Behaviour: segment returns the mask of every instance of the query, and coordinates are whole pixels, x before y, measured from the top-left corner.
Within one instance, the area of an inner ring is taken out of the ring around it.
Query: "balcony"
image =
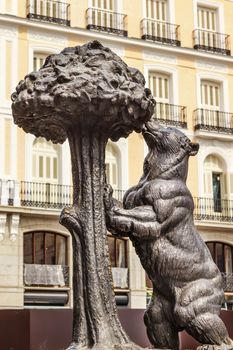
[[[5,206],[18,206],[39,208],[60,209],[66,206],[71,206],[73,202],[73,187],[68,185],[53,184],[49,183],[37,182],[20,181],[12,180],[0,179],[0,205]],[[113,189],[113,197],[117,200],[122,202],[125,191],[118,189]]]
[[[155,112],[152,118],[159,123],[167,125],[170,125],[178,127],[186,128],[187,126],[187,108],[183,106],[176,105],[165,103],[157,103],[156,105]]]
[[[70,4],[63,2],[51,0],[29,0],[27,3],[27,18],[30,19],[34,19],[38,20],[43,21],[70,26]]]
[[[197,130],[216,131],[214,132],[229,134],[233,135],[233,113],[224,112],[216,110],[211,110],[200,108],[202,109],[197,109],[193,111],[194,117],[194,129]]]
[[[128,35],[127,28],[127,16],[123,14],[105,10],[97,8],[88,8],[86,12],[87,28],[87,29],[91,30],[95,30],[99,31],[104,32],[115,34],[126,37]]]
[[[233,201],[231,200],[215,200],[212,198],[206,198],[194,197],[194,219],[197,220],[205,221],[226,222],[232,222],[233,220]]]
[[[55,184],[46,183],[28,182],[22,181],[20,191],[20,202],[21,206],[43,208],[60,209],[64,206],[70,206],[72,203],[72,186],[61,185]]]
[[[145,19],[141,20],[141,38],[145,40],[150,40],[152,41],[175,46],[180,46],[181,44],[179,37],[179,25],[169,23],[155,20],[151,19]]]
[[[193,35],[194,49],[207,51],[215,53],[219,53],[225,55],[230,55],[230,36],[228,35],[215,32],[211,31],[197,29],[193,31]]]

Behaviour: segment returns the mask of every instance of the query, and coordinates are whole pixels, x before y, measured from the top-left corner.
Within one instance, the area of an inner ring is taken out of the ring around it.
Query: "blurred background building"
[[[68,1],[40,0],[0,0],[0,308],[53,307],[72,308],[72,248],[70,233],[58,223],[60,210],[65,205],[70,205],[72,201],[71,166],[68,143],[59,146],[25,133],[13,124],[10,97],[20,79],[33,70],[38,70],[48,55],[60,52],[64,47],[81,45],[91,40],[98,40],[116,52],[128,65],[138,68],[145,76],[147,85],[152,91],[157,102],[153,119],[159,123],[178,127],[189,137],[200,144],[199,154],[190,160],[188,185],[194,197],[195,209],[195,223],[223,275],[226,299],[229,309],[233,300],[233,109],[233,39],[233,0],[72,0]],[[144,308],[151,287],[130,242],[126,239],[117,239],[109,235],[110,254],[117,304],[136,308]],[[108,181],[112,184],[116,198],[121,199],[125,190],[130,186],[136,184],[142,172],[142,165],[147,148],[141,135],[134,133],[127,139],[121,139],[116,143],[109,142],[106,154],[106,169]]]

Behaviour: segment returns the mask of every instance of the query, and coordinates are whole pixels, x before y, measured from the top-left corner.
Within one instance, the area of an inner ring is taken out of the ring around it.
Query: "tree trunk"
[[[64,209],[61,215],[61,223],[68,228],[71,233],[73,242],[73,263],[74,307],[73,336],[73,343],[69,349],[92,349],[92,348],[104,350],[117,349],[137,349],[138,347],[130,342],[122,328],[119,320],[117,314],[112,282],[112,277],[110,268],[103,198],[103,193],[105,182],[105,148],[107,140],[105,136],[93,128],[91,131],[84,127],[69,132],[68,137],[70,145],[72,165],[73,182],[74,186],[73,207]]]

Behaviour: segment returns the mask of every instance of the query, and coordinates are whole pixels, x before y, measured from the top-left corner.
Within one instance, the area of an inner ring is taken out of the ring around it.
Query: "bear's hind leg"
[[[172,349],[176,350],[179,349],[179,343],[178,332],[171,320],[170,317],[172,315],[170,302],[161,296],[157,294],[155,295],[153,294],[149,305],[146,311],[144,316],[144,320],[147,330],[147,334],[150,341],[155,348],[166,349]]]

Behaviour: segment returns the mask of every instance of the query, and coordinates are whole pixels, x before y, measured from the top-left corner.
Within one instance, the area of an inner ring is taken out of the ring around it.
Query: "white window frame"
[[[128,177],[129,176],[128,171],[128,140],[122,138],[113,144],[116,149],[118,156],[118,189],[120,190],[124,190],[128,189],[129,184]],[[111,144],[111,141],[108,142]]]
[[[201,100],[201,81],[205,80],[210,81],[217,82],[220,86],[220,111],[227,112],[229,112],[229,106],[228,85],[228,79],[220,75],[211,73],[198,73],[196,77],[197,91],[197,108],[201,108],[202,107]]]
[[[114,0],[115,2],[115,7],[114,12],[122,13],[122,0]],[[92,4],[93,3],[92,0],[88,0],[88,8],[92,8],[93,7]],[[96,8],[95,6],[94,8]]]
[[[206,146],[206,144],[202,145],[200,141],[200,150],[198,153],[198,160],[197,158],[198,164],[198,196],[200,197],[204,197],[204,180],[203,182],[204,174],[204,170],[205,172],[204,165],[205,160],[209,155],[213,155],[212,154],[221,159],[225,167],[226,181],[227,193],[227,197],[230,198],[229,195],[229,173],[233,171],[233,166],[229,160],[228,155],[223,148],[216,146]]]
[[[194,22],[194,29],[198,29],[198,14],[197,10],[199,6],[202,7],[210,8],[211,9],[216,10],[216,23],[217,27],[216,28],[216,32],[223,33],[225,33],[224,28],[224,17],[223,4],[218,2],[215,2],[207,0],[193,0],[193,4]]]
[[[167,22],[172,24],[175,23],[175,10],[174,1],[176,0],[167,0]],[[147,18],[146,7],[146,1],[144,0],[142,0],[142,12],[143,18]]]
[[[18,11],[18,0],[11,0],[12,2],[11,8],[12,10],[8,12],[6,12],[6,2],[9,0],[0,0],[0,12],[6,14],[4,13],[12,15],[17,15]]]
[[[146,82],[147,88],[149,85],[149,74],[153,72],[157,72],[163,74],[169,75],[169,102],[170,104],[179,105],[179,99],[178,90],[180,89],[176,88],[179,86],[178,81],[178,74],[176,69],[159,65],[153,64],[155,65],[145,65],[144,68],[144,74]]]

